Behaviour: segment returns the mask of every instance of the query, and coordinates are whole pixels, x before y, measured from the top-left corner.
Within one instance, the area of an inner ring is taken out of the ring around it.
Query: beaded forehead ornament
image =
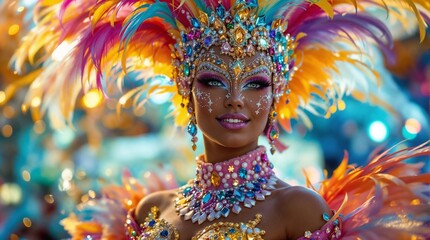
[[[263,66],[267,67],[272,74],[273,91],[275,100],[278,101],[280,96],[285,92],[291,74],[291,68],[294,63],[293,58],[293,38],[284,35],[286,24],[279,19],[275,20],[268,24],[264,15],[256,17],[256,5],[241,3],[234,6],[228,12],[221,3],[210,14],[200,11],[197,17],[187,15],[192,27],[187,31],[181,31],[181,38],[174,48],[174,67],[173,77],[177,84],[179,93],[184,99],[190,95],[192,82],[195,77],[196,71],[202,63],[212,63],[219,67],[225,72],[229,72],[234,79],[238,79],[243,74]],[[233,60],[228,65],[215,55],[213,49],[217,45],[220,49],[220,54],[230,56]],[[255,56],[259,54],[247,67],[243,59],[249,56]]]

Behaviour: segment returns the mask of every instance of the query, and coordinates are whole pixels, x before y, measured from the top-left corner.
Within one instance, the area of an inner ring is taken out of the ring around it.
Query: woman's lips
[[[227,129],[232,130],[238,130],[244,128],[248,124],[249,120],[244,114],[236,113],[233,114],[229,113],[230,114],[225,114],[217,118],[217,119],[221,126]]]

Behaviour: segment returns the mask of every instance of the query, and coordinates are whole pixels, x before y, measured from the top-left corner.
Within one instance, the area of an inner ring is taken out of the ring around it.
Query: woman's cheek
[[[199,108],[210,113],[213,111],[214,104],[218,104],[221,99],[220,97],[216,97],[216,95],[220,95],[215,91],[209,91],[203,88],[197,87],[195,87],[193,93],[194,91],[194,95],[195,101],[196,103]]]
[[[245,94],[245,99],[248,99],[249,105],[251,109],[255,115],[265,114],[270,110],[272,103],[272,94],[270,90],[263,91],[259,92],[261,93],[256,92],[252,92]]]

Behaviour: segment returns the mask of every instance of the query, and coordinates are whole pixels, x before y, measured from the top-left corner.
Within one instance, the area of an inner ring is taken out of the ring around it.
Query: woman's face
[[[238,61],[229,56],[219,54],[219,49],[214,48],[214,51],[203,53],[196,65],[195,78],[193,82],[191,103],[194,108],[197,124],[203,134],[205,141],[225,147],[230,148],[238,148],[253,145],[257,145],[258,137],[265,129],[272,103],[272,89],[271,74],[267,59],[258,53],[253,56],[244,58]]]

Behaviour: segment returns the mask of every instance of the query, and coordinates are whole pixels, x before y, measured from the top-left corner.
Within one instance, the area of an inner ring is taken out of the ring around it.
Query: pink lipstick
[[[227,113],[229,114],[225,114],[217,118],[221,126],[229,130],[238,130],[244,128],[248,124],[249,120],[244,114],[238,113]]]

